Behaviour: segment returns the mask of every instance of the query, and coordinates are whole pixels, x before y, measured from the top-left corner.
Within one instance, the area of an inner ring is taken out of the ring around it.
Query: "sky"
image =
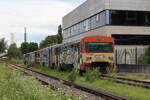
[[[64,16],[81,4],[87,0],[0,0],[0,39],[3,38],[5,38],[8,42],[9,45],[10,43],[10,38],[11,38],[10,34],[13,33],[15,42],[19,47],[24,40],[24,27],[28,28],[27,29],[27,38],[28,42],[38,42],[38,43],[46,37],[46,36],[51,35],[57,34],[57,29],[58,25],[62,24],[62,17]]]

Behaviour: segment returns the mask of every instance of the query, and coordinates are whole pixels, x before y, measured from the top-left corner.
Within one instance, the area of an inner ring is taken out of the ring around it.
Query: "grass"
[[[150,80],[150,75],[127,75],[125,76],[119,76],[121,77],[130,79],[143,80]]]
[[[78,74],[78,77],[76,81],[74,82],[76,83],[87,86],[101,90],[112,93],[122,96],[132,99],[139,100],[150,100],[150,90],[148,89],[141,88],[139,87],[131,86],[129,85],[116,83],[110,80],[106,80],[98,79],[92,82],[90,81],[86,81],[86,78],[84,77],[80,77]],[[45,67],[36,66],[31,68],[34,69],[38,71],[44,72],[44,73],[58,77],[59,77],[63,78],[67,80],[67,78],[69,74],[69,72],[58,72],[60,71],[50,69]]]
[[[77,97],[73,97],[68,94],[63,92],[64,91],[55,91],[51,89],[50,90],[50,86],[47,86],[41,85],[41,83],[32,77],[26,76],[22,73],[16,70],[12,70],[12,69],[8,67],[8,65],[3,62],[0,62],[0,100],[78,100],[78,98]],[[69,94],[69,91],[68,92]]]
[[[149,97],[150,90],[145,89],[137,87],[126,85],[122,84],[118,84],[114,82],[112,82],[108,80],[97,80],[91,83],[92,82],[87,82],[83,79],[81,79],[77,80],[77,83],[80,84],[85,85],[87,86],[96,88],[100,90],[104,90],[103,91],[112,93],[122,96],[127,97],[131,99],[140,100],[150,100],[150,95]]]

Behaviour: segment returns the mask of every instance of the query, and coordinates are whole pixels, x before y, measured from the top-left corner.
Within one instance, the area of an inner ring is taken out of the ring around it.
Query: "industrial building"
[[[77,40],[86,37],[86,36],[97,35],[111,36],[115,38],[116,61],[116,63],[127,64],[125,63],[132,64],[137,64],[138,62],[138,57],[144,52],[144,48],[148,45],[150,45],[150,40],[149,42],[150,36],[150,0],[87,0],[82,4],[71,12],[65,16],[63,18],[63,42],[69,42]],[[121,59],[123,61],[118,61]]]

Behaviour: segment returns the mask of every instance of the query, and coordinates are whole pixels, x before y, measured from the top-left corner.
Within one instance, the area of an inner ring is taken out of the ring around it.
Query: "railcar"
[[[81,40],[72,42],[73,43],[68,43],[61,46],[60,47],[60,64],[62,68],[70,69],[70,68],[74,67],[78,69],[82,72],[83,72],[87,69],[92,69],[98,67],[100,67],[100,70],[104,73],[106,73],[108,67],[111,68],[115,67],[114,66],[114,39],[112,37],[100,36],[90,36],[86,37]],[[67,67],[69,68],[66,68]]]
[[[98,67],[100,67],[100,70],[104,73],[106,73],[108,67],[111,68],[115,67],[114,66],[114,39],[112,37],[100,36],[89,36],[91,37],[87,37],[82,40],[82,53],[83,63],[81,69],[81,70],[85,70],[89,67],[93,68]]]
[[[102,36],[89,36],[87,37],[86,37],[81,40],[79,40],[67,43],[59,44],[46,48],[41,50],[35,51],[35,63],[37,64],[41,64],[48,67],[57,67],[62,70],[70,70],[73,68],[79,69],[81,73],[82,72],[83,72],[87,69],[92,69],[98,67],[100,67],[100,70],[106,73],[107,70],[105,69],[109,68],[113,68],[114,66],[114,40],[112,37]]]
[[[34,63],[35,61],[35,53],[33,52],[29,52],[31,53],[24,54],[23,59],[24,57],[24,63],[26,64],[30,63]]]
[[[38,51],[34,51],[35,57],[35,64],[41,64],[41,55],[42,51],[40,50],[36,50]]]
[[[45,48],[43,49],[42,49],[40,53],[41,53],[40,56],[40,64],[43,66],[47,66],[48,68],[49,64],[50,56],[49,54],[50,50],[49,52],[50,48]]]

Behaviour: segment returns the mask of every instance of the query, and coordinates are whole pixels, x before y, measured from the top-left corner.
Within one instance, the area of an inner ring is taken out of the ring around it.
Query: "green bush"
[[[12,58],[9,62],[12,64],[23,64],[23,60],[15,59]]]
[[[32,62],[29,62],[25,65],[29,68],[30,68],[36,65]]]
[[[92,82],[100,78],[100,74],[99,69],[98,67],[97,69],[95,69],[92,71],[88,69],[89,70],[86,70],[85,76],[85,80],[88,81]]]
[[[141,55],[138,59],[138,63],[141,64],[150,64],[150,45],[149,47],[145,49],[145,53]]]
[[[26,76],[22,73],[18,71],[14,70],[13,70],[10,68],[5,66],[5,64],[0,62],[0,100],[78,100],[77,97],[73,97],[62,91],[57,91],[51,90],[49,86],[40,85],[42,84],[36,80],[36,79],[32,77]]]
[[[115,69],[113,69],[109,67],[107,67],[107,75],[113,77],[115,74],[116,76],[117,70]]]
[[[74,68],[68,76],[68,80],[72,82],[76,82],[75,81],[79,73],[78,70],[75,69]]]

